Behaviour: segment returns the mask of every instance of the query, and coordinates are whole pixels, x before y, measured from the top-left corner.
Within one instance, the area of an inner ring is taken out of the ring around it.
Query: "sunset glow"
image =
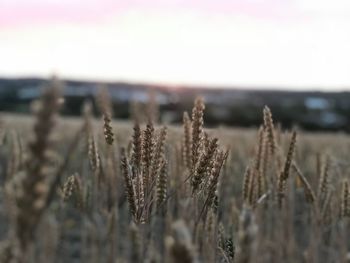
[[[122,81],[164,83],[177,85],[184,84],[227,86],[312,88],[335,89],[350,88],[350,1],[340,0],[329,1],[323,0],[270,0],[264,1],[224,0],[150,1],[73,0],[1,0],[0,5],[0,76],[47,76],[54,72],[65,78],[80,78]]]

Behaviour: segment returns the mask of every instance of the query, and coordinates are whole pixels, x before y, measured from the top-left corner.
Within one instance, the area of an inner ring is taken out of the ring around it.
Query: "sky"
[[[65,78],[158,83],[176,86],[181,85],[227,86],[308,89],[350,89],[350,1],[344,0],[146,0],[0,0],[0,76],[34,76],[47,77],[52,74]]]

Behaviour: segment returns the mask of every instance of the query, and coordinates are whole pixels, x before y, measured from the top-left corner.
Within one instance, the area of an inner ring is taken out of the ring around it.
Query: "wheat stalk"
[[[196,167],[197,163],[200,157],[202,143],[203,135],[203,117],[205,106],[202,98],[196,98],[193,110],[192,111],[192,164],[192,170],[193,172]]]
[[[22,189],[16,197],[17,208],[16,225],[16,235],[18,239],[24,256],[25,256],[28,247],[33,239],[33,235],[40,221],[42,215],[45,210],[50,189],[49,184],[50,168],[48,165],[47,151],[51,146],[50,137],[51,133],[55,125],[55,118],[61,105],[60,96],[60,91],[61,87],[57,79],[53,79],[51,83],[51,87],[45,90],[40,101],[36,114],[36,122],[34,125],[34,138],[29,144],[30,155],[25,163],[25,173],[21,183]]]

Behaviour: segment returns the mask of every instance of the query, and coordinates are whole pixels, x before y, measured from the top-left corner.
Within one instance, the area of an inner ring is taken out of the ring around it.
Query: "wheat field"
[[[257,129],[224,128],[220,127],[208,129],[205,124],[205,103],[200,97],[195,100],[193,108],[184,113],[182,126],[162,125],[159,121],[155,103],[151,103],[145,115],[136,111],[128,122],[115,121],[108,93],[102,89],[96,99],[100,112],[99,116],[93,116],[90,102],[86,102],[80,118],[59,118],[59,112],[64,103],[60,95],[61,85],[57,80],[53,80],[38,102],[33,103],[33,116],[2,115],[0,130],[0,262],[175,262],[235,262],[239,263],[260,262],[350,262],[348,234],[350,210],[349,183],[349,136],[341,133],[307,133],[296,128],[290,131],[283,130],[267,106],[261,110],[261,126]]]

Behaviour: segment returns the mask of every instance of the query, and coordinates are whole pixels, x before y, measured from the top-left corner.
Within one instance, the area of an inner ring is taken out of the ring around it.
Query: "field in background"
[[[113,109],[106,89],[95,98],[100,113],[94,117],[90,103],[85,104],[82,116],[71,118],[57,116],[61,103],[58,84],[53,82],[51,89],[47,89],[40,101],[32,107],[35,113],[33,117],[5,114],[1,116],[0,177],[1,186],[0,199],[0,262],[240,262],[349,262],[348,228],[350,212],[349,177],[349,136],[339,133],[309,133],[301,131],[284,131],[275,125],[269,108],[261,108],[260,129],[207,128],[202,119],[206,112],[203,100],[197,99],[184,116],[182,125],[168,125],[166,129],[155,117],[156,113],[149,110],[145,120],[138,119],[137,113],[128,122],[112,121]]]

